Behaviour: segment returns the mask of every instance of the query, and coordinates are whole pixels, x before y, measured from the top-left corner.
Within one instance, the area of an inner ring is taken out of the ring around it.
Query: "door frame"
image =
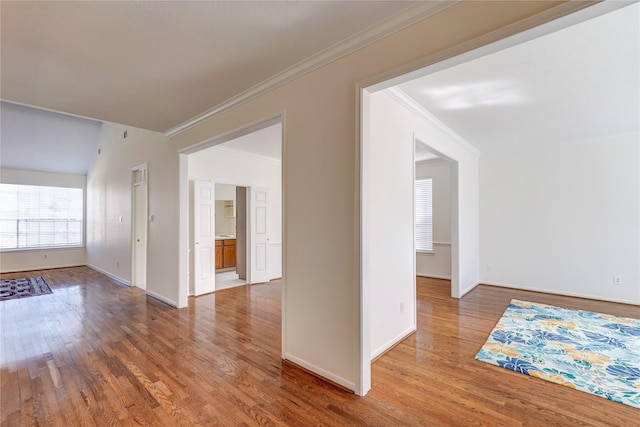
[[[131,233],[131,285],[147,290],[147,279],[148,253],[149,219],[149,193],[148,162],[131,167],[131,212],[132,210]],[[144,199],[144,213],[145,235],[144,249],[145,259],[145,280],[142,287],[136,280],[136,270],[137,266],[136,259],[136,241],[138,217],[140,214],[138,208],[138,201],[136,195],[136,188],[142,186],[146,186],[146,193]],[[143,174],[144,179],[140,181],[135,181],[135,174],[139,171],[144,171]]]

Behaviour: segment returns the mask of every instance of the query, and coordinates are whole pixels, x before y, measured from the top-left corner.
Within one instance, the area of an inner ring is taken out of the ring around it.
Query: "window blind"
[[[416,251],[433,251],[433,223],[432,200],[432,178],[420,178],[415,181],[415,241]]]
[[[30,248],[83,246],[83,188],[73,188],[8,184],[2,183],[0,187],[0,249],[26,249]]]

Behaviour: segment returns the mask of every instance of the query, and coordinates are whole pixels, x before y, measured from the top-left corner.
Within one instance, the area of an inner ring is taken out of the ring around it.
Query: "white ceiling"
[[[282,124],[278,123],[234,139],[210,148],[211,150],[229,151],[249,155],[266,158],[273,160],[281,160],[282,156]]]
[[[383,29],[382,23],[399,13],[425,9],[425,3],[394,1],[189,1],[124,1],[120,2],[64,1],[1,1],[1,77],[2,99],[10,101],[163,132],[241,93],[307,58],[348,38]]]
[[[636,3],[565,29],[423,77],[397,86],[447,126],[483,152],[528,149],[542,149],[552,144],[585,142],[604,136],[640,132],[640,4]]]
[[[95,158],[101,126],[101,122],[48,111],[8,103],[0,102],[0,148],[0,167],[9,168],[84,175],[87,173],[91,159]]]

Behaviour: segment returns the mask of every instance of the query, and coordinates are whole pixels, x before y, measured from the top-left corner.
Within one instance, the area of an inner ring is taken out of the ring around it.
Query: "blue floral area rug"
[[[543,379],[635,407],[640,409],[640,320],[522,301],[513,299],[487,340],[476,356],[478,360]]]
[[[42,276],[35,276],[37,277],[32,277],[16,279],[4,279],[0,280],[0,301],[19,298],[49,294],[53,293],[48,284]]]

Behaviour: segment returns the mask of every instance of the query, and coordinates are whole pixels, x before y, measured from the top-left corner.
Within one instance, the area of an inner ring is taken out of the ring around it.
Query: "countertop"
[[[223,240],[236,239],[236,236],[234,235],[228,235],[224,234],[222,235],[217,235],[215,236],[215,240]]]

